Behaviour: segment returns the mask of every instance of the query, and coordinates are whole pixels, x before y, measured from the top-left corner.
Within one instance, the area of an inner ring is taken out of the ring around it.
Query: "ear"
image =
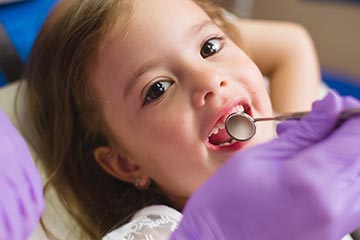
[[[114,149],[108,146],[102,146],[96,148],[93,153],[95,159],[102,168],[109,174],[116,178],[127,182],[134,183],[137,178],[137,176],[141,175],[141,171],[139,166],[134,163],[127,158],[121,155]]]

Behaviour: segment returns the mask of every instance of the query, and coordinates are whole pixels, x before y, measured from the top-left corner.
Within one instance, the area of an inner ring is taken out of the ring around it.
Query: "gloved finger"
[[[22,164],[18,166],[19,173],[18,177],[22,176],[19,180],[19,186],[23,194],[23,201],[28,203],[27,207],[28,206],[26,214],[29,219],[28,223],[38,222],[37,220],[41,214],[44,208],[44,203],[43,186],[40,174],[33,160],[27,145],[23,139],[18,138],[18,142],[19,146],[22,146],[20,155],[16,157],[21,157],[23,160]],[[31,225],[30,228],[34,228]]]
[[[13,171],[17,171],[17,174],[20,174],[20,170],[21,172],[28,177],[30,183],[37,187],[42,185],[41,177],[39,173],[38,169],[33,160],[29,149],[27,143],[4,113],[0,109],[0,131],[2,134],[0,140],[2,144],[1,155],[3,157],[2,161],[6,161],[6,165],[9,170],[15,175]],[[41,189],[41,194],[38,191],[37,195],[43,195]],[[19,158],[18,162],[13,160]],[[9,164],[11,167],[10,169]]]
[[[342,112],[351,105],[349,100],[338,95],[334,92],[329,92],[329,94],[323,99],[314,103],[312,111],[306,116],[297,122],[297,124],[293,123],[291,126],[292,128],[282,132],[280,138],[290,143],[295,144],[299,148],[303,148],[311,145],[320,141],[328,136],[333,130],[337,124],[339,115]]]
[[[283,134],[288,130],[294,128],[295,128],[296,124],[298,124],[298,119],[292,119],[288,120],[278,123],[276,127],[276,131],[278,135],[279,136]],[[343,103],[344,101],[343,106],[344,110],[357,107],[360,107],[360,103],[359,100],[355,99],[354,97],[348,96],[343,98]]]
[[[34,229],[39,220],[44,209],[44,198],[42,189],[42,185],[37,176],[39,175],[29,175],[28,171],[23,171],[24,185],[20,187],[23,193],[21,197],[23,210],[22,217],[27,221],[24,221],[24,232],[29,233]]]
[[[0,204],[2,216],[1,216],[3,223],[3,227],[5,231],[0,233],[1,239],[25,239],[22,233],[23,219],[21,215],[22,210],[21,205],[18,204],[22,201],[18,198],[22,193],[17,191],[14,183],[9,179],[3,179],[1,189],[2,194],[1,195]]]
[[[25,233],[26,235],[10,239],[25,239],[25,236],[34,228],[40,217],[44,207],[44,198],[42,188],[41,177],[33,161],[27,145],[25,141],[3,112],[0,111],[0,131],[2,134],[0,137],[1,146],[0,153],[0,159],[2,167],[0,169],[0,182],[5,185],[1,188],[3,193],[1,201],[2,200],[6,207],[3,213],[4,218],[6,222],[9,234]],[[16,233],[12,233],[12,228],[18,225],[22,228],[17,227]]]
[[[31,186],[31,193],[33,200],[40,204],[43,203],[42,181],[38,170],[33,160],[29,150],[27,144],[23,138],[4,113],[0,110],[0,132],[3,134],[0,138],[1,144],[1,151],[0,155],[2,159],[1,160],[4,165],[1,172],[7,176],[13,176],[19,178],[17,181],[20,185],[27,189]]]
[[[278,136],[280,136],[284,133],[290,129],[294,128],[296,125],[297,123],[298,125],[298,120],[287,120],[277,124],[276,127],[276,131]]]
[[[336,190],[336,186],[340,183],[339,189],[343,189],[343,194],[350,191],[344,189],[346,186],[359,182],[360,170],[360,150],[359,146],[360,138],[360,117],[356,117],[348,120],[345,122],[329,136],[321,142],[314,145],[302,153],[306,156],[301,155],[298,157],[299,161],[294,161],[288,164],[292,164],[293,176],[299,169],[306,168],[306,177],[313,180],[310,182],[324,182],[319,186],[331,186],[331,189],[326,191],[330,193]]]
[[[338,219],[339,223],[333,226],[338,226],[342,225],[342,233],[351,232],[357,227],[360,221],[360,183],[359,179],[360,173],[360,151],[357,145],[352,145],[346,142],[345,143],[346,149],[342,150],[342,146],[338,146],[336,149],[330,146],[328,147],[329,152],[324,151],[324,159],[326,159],[324,167],[321,171],[320,175],[327,175],[328,177],[327,185],[331,187],[321,193],[323,193],[322,199],[324,203],[323,206],[327,206],[329,210],[328,216],[334,220]],[[360,139],[360,136],[358,135],[357,143]],[[356,124],[359,125],[359,120]],[[342,223],[347,222],[347,225]],[[348,219],[345,222],[344,219]]]
[[[348,169],[350,172],[346,174],[352,178],[343,181],[347,178],[342,177],[342,183],[348,183],[347,188],[340,193],[343,196],[346,190],[347,195],[348,201],[342,205],[344,214],[349,213],[346,218],[348,219],[347,224],[349,226],[343,226],[348,228],[345,231],[350,232],[359,227],[360,219],[360,183],[359,179],[360,173],[360,155],[357,161],[352,164]],[[340,185],[341,189],[344,189],[344,185]],[[343,221],[337,225],[343,224]],[[340,220],[345,219],[343,218],[339,218]]]
[[[332,154],[333,158],[337,157],[339,159],[343,159],[343,161],[360,161],[360,116],[356,116],[346,120],[331,134],[327,140],[331,144],[327,144],[328,149],[328,154]]]
[[[37,181],[38,174],[29,176],[27,170],[19,164],[16,168],[12,168],[16,171],[3,171],[4,174],[0,176],[1,188],[1,200],[5,208],[3,211],[3,217],[6,224],[7,233],[14,235],[12,238],[0,238],[1,239],[24,239],[34,228],[38,222],[44,207],[44,202],[41,182],[40,184],[36,183]],[[17,161],[17,159],[12,159],[12,161]],[[25,235],[17,236],[23,233]],[[2,166],[3,170],[6,167]]]
[[[360,101],[357,99],[351,96],[345,96],[343,97],[344,105],[344,110],[354,108],[360,107]]]

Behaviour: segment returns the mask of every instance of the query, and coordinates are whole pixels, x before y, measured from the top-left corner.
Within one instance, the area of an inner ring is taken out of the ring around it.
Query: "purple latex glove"
[[[0,110],[0,200],[0,239],[5,240],[25,240],[34,229],[39,220],[44,207],[44,202],[41,179],[38,171],[34,164],[27,146],[24,140],[3,112]]]
[[[237,153],[232,157],[206,182],[192,195],[185,207],[183,220],[178,228],[171,237],[171,240],[224,240],[267,240],[324,240],[337,240],[353,230],[360,224],[360,117],[354,117],[346,121],[340,126],[335,128],[340,112],[351,107],[359,107],[360,103],[352,98],[342,98],[331,92],[325,99],[314,104],[312,112],[302,120],[286,122],[279,125],[278,129],[280,136],[274,140]]]

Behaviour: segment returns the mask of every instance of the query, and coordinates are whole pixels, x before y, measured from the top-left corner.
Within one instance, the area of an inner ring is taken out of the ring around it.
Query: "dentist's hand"
[[[0,239],[9,240],[25,240],[34,229],[39,219],[44,207],[44,203],[41,179],[38,171],[34,164],[27,146],[23,139],[9,120],[1,110],[0,113]]]
[[[303,240],[338,240],[342,237],[356,228],[360,223],[360,116],[354,117],[344,122],[340,127],[336,128],[339,114],[346,109],[360,106],[359,102],[352,98],[342,98],[331,92],[325,99],[314,104],[313,111],[303,119],[299,121],[284,122],[278,126],[279,137],[272,141],[237,153],[232,157],[206,182],[192,195],[184,209],[184,217],[179,227],[172,236],[171,240],[185,239],[190,240],[228,240],[232,239],[247,240],[286,240],[290,239]]]

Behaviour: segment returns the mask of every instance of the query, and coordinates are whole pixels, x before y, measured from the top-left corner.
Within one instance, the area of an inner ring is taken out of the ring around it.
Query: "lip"
[[[216,151],[218,150],[231,151],[236,151],[241,149],[248,143],[247,141],[241,142],[236,142],[230,145],[221,146],[217,146],[212,144],[207,140],[206,145],[209,149]]]
[[[233,144],[229,145],[221,146],[217,146],[210,143],[208,137],[210,133],[215,126],[219,121],[221,121],[225,122],[226,117],[232,113],[234,112],[232,111],[236,106],[241,105],[243,106],[246,113],[252,117],[252,112],[251,107],[247,99],[238,97],[233,99],[228,102],[219,110],[218,110],[213,119],[211,122],[210,127],[207,129],[206,142],[207,147],[213,150],[220,150],[218,149],[233,151],[241,149],[247,142],[237,142]]]

